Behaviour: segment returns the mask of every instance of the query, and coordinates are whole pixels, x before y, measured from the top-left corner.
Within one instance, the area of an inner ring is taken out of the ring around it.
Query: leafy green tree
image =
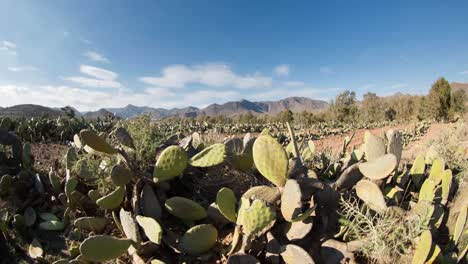
[[[292,111],[290,110],[285,110],[287,111],[283,111],[277,114],[276,119],[279,122],[285,123],[288,122],[292,122],[294,119],[294,115]]]
[[[381,98],[379,97],[374,93],[369,92],[365,94],[364,94],[360,113],[361,113],[363,120],[373,122],[377,121],[382,120],[382,119],[384,115],[383,106]]]
[[[466,92],[463,90],[458,90],[453,93],[453,106],[454,112],[461,113],[465,113],[466,107],[465,105],[467,98]]]
[[[355,92],[354,92],[347,90],[336,96],[335,102],[332,102],[332,110],[336,119],[340,121],[353,121],[356,119],[356,115],[358,111],[358,108],[356,102],[356,96]]]
[[[427,103],[432,117],[438,120],[448,120],[453,113],[453,109],[452,105],[453,101],[451,93],[451,89],[450,85],[446,79],[440,78],[433,84],[429,93]]]

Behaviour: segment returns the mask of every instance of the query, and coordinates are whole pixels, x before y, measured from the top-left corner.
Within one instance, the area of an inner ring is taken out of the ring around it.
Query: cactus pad
[[[209,224],[201,224],[203,225],[198,225],[191,228],[184,234],[180,241],[180,246],[183,251],[189,254],[194,255],[198,255],[206,252],[212,248],[216,244],[218,236],[218,231],[213,225]]]
[[[161,243],[163,230],[159,223],[154,219],[150,217],[147,217],[138,215],[137,217],[136,215],[136,220],[143,230],[150,241],[156,244],[160,244]]]
[[[141,194],[140,205],[143,215],[146,216],[151,217],[158,220],[161,218],[162,213],[162,209],[158,198],[154,192],[151,186],[147,184],[145,184],[142,190]]]
[[[286,264],[294,264],[298,263],[311,264],[315,264],[315,263],[309,254],[304,249],[299,246],[293,244],[289,244],[285,246],[282,246],[280,250],[281,252],[280,254]]]
[[[117,186],[123,186],[130,182],[133,177],[133,172],[124,165],[119,164],[112,166],[111,173],[111,178],[113,183]]]
[[[97,205],[104,209],[108,209],[110,210],[118,208],[124,199],[125,191],[124,187],[120,186],[115,190],[106,196],[105,196],[98,199],[96,202]]]
[[[114,237],[102,235],[96,235],[88,238],[81,243],[80,248],[80,252],[84,259],[90,261],[103,262],[115,259],[119,257],[126,252],[131,245],[131,240],[125,239],[119,239]]]
[[[240,222],[242,225],[244,233],[249,234],[255,235],[261,233],[275,221],[276,217],[275,210],[268,206],[263,201],[259,200],[254,200],[249,207],[245,207],[241,206],[242,214],[240,211],[238,217],[241,217]]]
[[[216,198],[216,203],[218,207],[218,208],[223,216],[230,221],[234,223],[236,222],[237,215],[236,212],[236,201],[237,201],[234,193],[231,189],[224,187],[218,191]]]
[[[385,144],[383,139],[379,137],[374,135],[368,131],[366,131],[364,137],[364,150],[367,162],[368,161],[372,161],[385,154],[386,149]]]
[[[427,201],[431,202],[435,199],[436,184],[432,179],[428,178],[423,183],[419,193],[419,201]]]
[[[101,217],[80,217],[74,221],[73,225],[76,227],[90,231],[98,232],[102,232],[108,224],[109,223],[108,219]]]
[[[389,176],[395,168],[397,164],[397,158],[392,154],[388,154],[379,157],[371,161],[366,162],[359,165],[359,169],[364,176],[369,179],[374,180],[378,180],[383,179]]]
[[[165,206],[169,213],[181,219],[189,221],[194,221],[206,218],[207,214],[205,209],[197,203],[189,199],[181,197],[173,197],[165,201]]]
[[[359,198],[364,201],[367,206],[373,210],[377,212],[384,212],[387,208],[384,196],[378,186],[373,182],[369,180],[360,180],[356,185],[356,193]]]
[[[185,169],[187,165],[188,160],[187,153],[179,146],[169,146],[161,153],[156,163],[154,170],[153,175],[155,182],[168,180],[178,176],[182,174]]]
[[[441,158],[436,158],[438,159],[434,159],[432,163],[429,175],[429,179],[431,179],[437,186],[442,180],[442,179],[445,167],[445,163],[444,162]]]
[[[465,226],[467,221],[468,208],[466,205],[460,212],[458,215],[454,230],[453,237],[453,241],[456,245],[458,242],[458,241],[462,235],[465,230]]]
[[[397,161],[395,169],[397,169],[398,165],[400,162],[402,155],[403,145],[403,141],[401,135],[401,134],[398,130],[394,130],[392,129],[387,131],[386,135],[388,143],[387,148],[387,153],[395,155]]]
[[[424,153],[423,155],[422,153],[418,155],[414,161],[410,171],[410,175],[412,178],[416,186],[420,186],[423,180],[425,169],[426,163],[425,165],[425,160]]]
[[[451,189],[452,183],[452,172],[450,169],[446,169],[448,170],[445,170],[442,176],[442,199],[441,203],[445,205],[447,203]]]
[[[221,164],[224,160],[224,157],[226,153],[226,148],[224,144],[218,143],[210,146],[204,149],[200,152],[198,153],[189,160],[189,164],[192,166],[197,167],[209,167]]]
[[[138,226],[135,220],[132,215],[132,213],[121,208],[119,213],[119,217],[122,228],[127,238],[138,244],[141,242],[141,237],[140,232],[138,228]]]
[[[96,151],[112,155],[113,154],[117,154],[118,152],[115,148],[108,144],[103,138],[99,136],[94,132],[90,130],[81,130],[79,134],[82,142],[83,144],[88,146],[92,149]]]
[[[411,264],[424,264],[426,260],[429,256],[432,246],[432,236],[430,231],[428,230],[427,230],[422,233],[418,242],[415,249],[412,260]]]
[[[285,151],[281,145],[273,137],[266,135],[261,135],[255,142],[253,146],[253,157],[255,165],[261,174],[266,178],[277,186],[280,187],[286,183],[288,170],[288,160],[287,155]]]
[[[255,186],[247,190],[242,196],[248,199],[253,200],[257,199],[262,200],[270,204],[276,204],[276,203],[281,197],[281,193],[278,188],[274,187],[266,186]]]
[[[302,197],[303,195],[299,183],[293,179],[288,179],[284,187],[283,193],[281,197],[281,212],[285,220],[291,222],[299,221],[304,219],[308,217],[312,212],[313,208],[309,207],[304,213],[302,210],[303,206]]]
[[[53,220],[49,221],[45,221],[40,223],[39,226],[40,229],[52,231],[59,231],[64,229],[65,227],[64,223],[60,221],[56,221]]]

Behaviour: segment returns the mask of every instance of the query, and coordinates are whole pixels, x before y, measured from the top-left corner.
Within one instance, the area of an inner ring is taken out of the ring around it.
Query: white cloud
[[[16,49],[16,44],[10,41],[9,41],[4,40],[0,42],[0,50],[1,50],[5,51],[13,55],[15,55],[17,54]]]
[[[283,64],[276,66],[273,70],[275,74],[279,76],[288,76],[290,72],[290,68],[289,65],[285,64]]]
[[[331,67],[325,66],[321,66],[319,70],[321,74],[331,74],[335,73],[333,69]]]
[[[409,85],[406,83],[397,83],[399,84],[395,84],[390,87],[393,89],[398,89],[407,87]]]
[[[35,68],[37,67],[31,66],[25,65],[27,66],[15,66],[17,67],[11,66],[7,67],[8,70],[13,72],[17,72],[32,71],[36,71],[39,69]]]
[[[67,77],[63,79],[65,80],[73,82],[85,87],[106,88],[123,88],[122,84],[116,80],[118,76],[118,74],[114,72],[100,68],[92,66],[86,65],[80,65],[80,72],[87,75],[95,78],[93,78],[78,76]]]
[[[93,51],[88,51],[84,53],[83,52],[83,56],[87,57],[89,60],[97,62],[109,63],[110,62],[109,59],[104,56],[103,55]]]
[[[462,75],[468,75],[468,70],[466,70],[459,73]]]
[[[141,77],[140,80],[147,84],[148,84],[160,87],[175,88],[182,88],[189,84],[200,84],[213,87],[223,87],[230,86],[241,89],[258,88],[266,88],[271,86],[272,82],[272,78],[257,73],[248,75],[239,75],[233,72],[229,66],[224,64],[206,64],[204,65],[196,65],[192,66],[180,65],[172,65],[163,69],[161,77]]]

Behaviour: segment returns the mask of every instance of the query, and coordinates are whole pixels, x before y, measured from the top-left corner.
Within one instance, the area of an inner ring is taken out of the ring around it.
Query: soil
[[[55,144],[32,144],[32,151],[35,161],[34,168],[38,171],[42,173],[48,173],[50,167],[54,167],[56,163],[61,161],[62,158],[65,154],[68,147],[63,145]]]

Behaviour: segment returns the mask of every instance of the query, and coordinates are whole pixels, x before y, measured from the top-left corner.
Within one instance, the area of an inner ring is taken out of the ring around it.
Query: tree
[[[384,115],[383,106],[381,100],[380,96],[379,98],[375,93],[367,92],[369,93],[364,94],[360,113],[365,121],[369,121],[373,122],[378,121],[382,119]]]
[[[448,120],[453,113],[453,108],[452,103],[453,103],[451,95],[451,89],[450,85],[446,79],[440,78],[433,84],[429,93],[427,102],[430,113],[432,117],[438,120]]]
[[[336,99],[334,103],[332,103],[332,107],[335,118],[339,120],[340,121],[354,121],[355,119],[356,114],[358,110],[356,103],[356,96],[355,92],[352,92],[348,90],[347,90],[337,95]]]
[[[467,98],[466,93],[464,90],[458,90],[453,93],[453,106],[454,112],[460,113],[464,113],[466,109],[465,108],[465,103]]]
[[[385,118],[387,121],[391,121],[395,120],[396,116],[396,110],[391,107],[389,108],[385,111]]]
[[[286,110],[281,112],[276,116],[277,121],[282,123],[291,122],[294,120],[294,115],[292,111],[290,110]]]

